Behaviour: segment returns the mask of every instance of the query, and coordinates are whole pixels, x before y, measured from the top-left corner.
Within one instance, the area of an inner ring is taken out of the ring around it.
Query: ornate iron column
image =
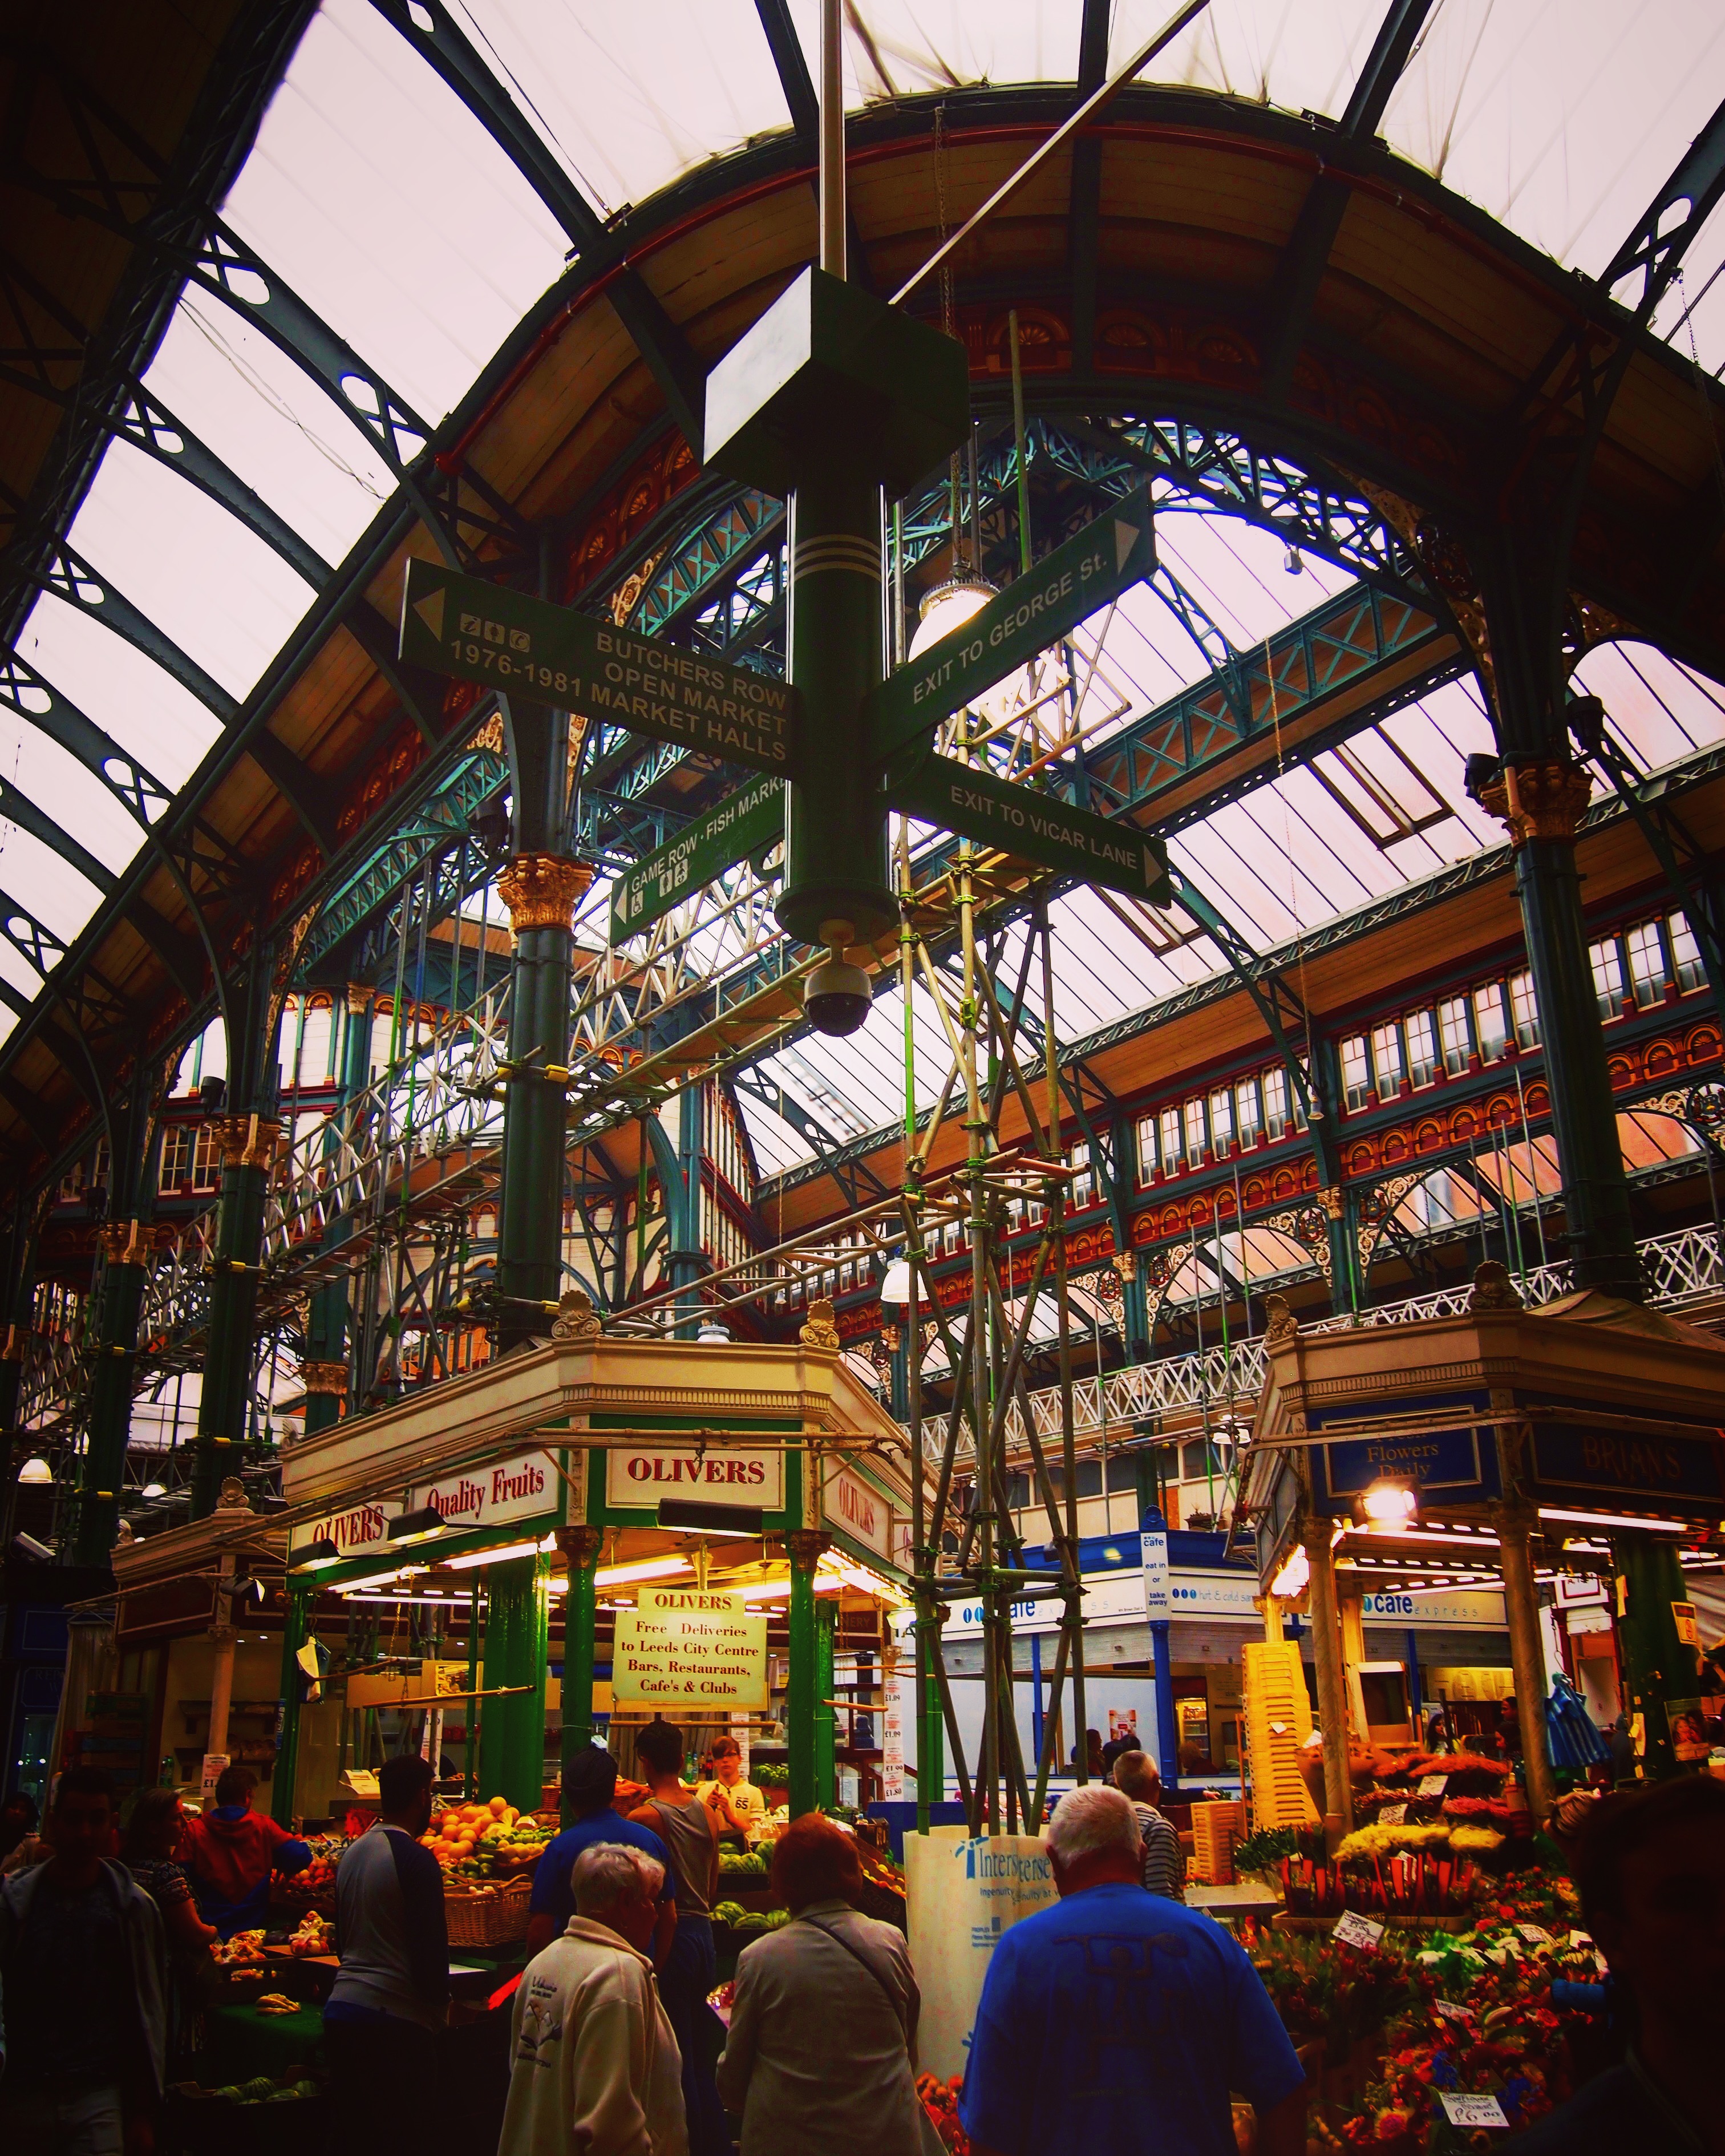
[[[1324,1768],[1326,1842],[1331,1854],[1353,1826],[1349,1759],[1348,1694],[1333,1559],[1327,1520],[1313,1519],[1307,1529],[1303,1542],[1310,1568],[1309,1599]]]
[[[278,1825],[290,1829],[295,1820],[294,1804],[299,1758],[300,1721],[303,1675],[295,1659],[309,1635],[307,1616],[316,1590],[290,1584],[286,1597],[280,1677],[281,1731],[271,1789],[271,1815]]]
[[[347,984],[341,1003],[331,1006],[343,1014],[337,1073],[338,1100],[325,1143],[336,1199],[321,1239],[325,1249],[337,1249],[351,1236],[353,1192],[341,1176],[341,1151],[357,1143],[360,1101],[369,1082],[372,1021],[376,992],[369,984]],[[309,1438],[338,1421],[350,1390],[348,1286],[345,1276],[337,1276],[311,1296],[306,1338],[307,1355],[301,1371],[305,1395],[305,1431]]]
[[[491,1565],[487,1569],[488,1606],[485,1629],[480,1723],[480,1778],[482,1795],[502,1794],[522,1810],[538,1808],[544,1780],[544,1733],[548,1606],[547,1559],[535,1555]]]
[[[604,1538],[602,1528],[580,1523],[558,1529],[556,1540],[567,1563],[568,1584],[564,1601],[564,1643],[561,1702],[562,1719],[561,1767],[566,1789],[571,1768],[593,1738],[593,1700],[597,1636],[597,1570]],[[566,1795],[562,1804],[562,1823],[566,1826],[573,1822]]]
[[[1679,1702],[1694,1702],[1700,1689],[1696,1649],[1681,1644],[1673,1604],[1689,1599],[1675,1537],[1627,1532],[1612,1536],[1612,1548],[1622,1607],[1619,1631],[1630,1716],[1643,1718],[1642,1758],[1645,1774],[1649,1780],[1668,1779],[1689,1769],[1678,1753],[1671,1717]],[[1697,1720],[1692,1743],[1703,1744]]]
[[[788,1612],[788,1671],[786,1732],[789,1758],[789,1812],[793,1819],[815,1808],[819,1801],[818,1715],[819,1652],[814,1580],[819,1557],[829,1545],[829,1538],[819,1529],[793,1529],[785,1537],[792,1571]]]
[[[519,1306],[556,1304],[561,1284],[564,1181],[565,1120],[573,909],[592,880],[589,868],[549,852],[520,852],[498,880],[500,894],[511,915],[514,948],[496,1280],[502,1302],[497,1329],[501,1347],[511,1346],[536,1329],[532,1314]],[[536,1327],[548,1329],[548,1316]]]
[[[107,1565],[118,1527],[131,1412],[137,1330],[151,1246],[149,1224],[153,1210],[150,1166],[154,1158],[153,1078],[141,1050],[136,1055],[129,1092],[116,1114],[110,1187],[110,1221],[99,1233],[104,1265],[94,1354],[87,1446],[82,1469],[74,1551],[76,1563],[96,1567]]]

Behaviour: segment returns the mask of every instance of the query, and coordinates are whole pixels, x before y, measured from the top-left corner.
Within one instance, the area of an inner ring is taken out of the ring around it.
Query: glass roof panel
[[[105,731],[163,783],[176,788],[191,773],[221,729],[215,716],[151,660],[89,615],[51,596],[40,598],[19,640],[19,653],[60,695],[91,717],[100,710]]]

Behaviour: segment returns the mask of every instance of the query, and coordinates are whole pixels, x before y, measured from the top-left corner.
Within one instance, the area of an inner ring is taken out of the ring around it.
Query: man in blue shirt
[[[603,1841],[640,1849],[664,1867],[665,1876],[651,1952],[655,1968],[662,1967],[676,1928],[675,1876],[670,1854],[660,1837],[612,1809],[618,1773],[617,1763],[608,1749],[591,1745],[580,1754],[565,1774],[562,1789],[575,1815],[575,1823],[556,1836],[542,1854],[534,1875],[526,1944],[530,1958],[563,1933],[576,1908],[570,1879],[576,1858],[588,1847]]]
[[[1091,1785],[1063,1796],[1048,1826],[1047,1842],[1060,1902],[1014,1924],[994,1947],[976,2020],[959,2112],[977,2156],[1093,2156],[1098,2148],[1129,2147],[1142,2156],[1235,2156],[1230,2095],[1248,2098],[1258,2115],[1257,2156],[1301,2156],[1305,2146],[1305,2076],[1258,1974],[1232,1935],[1206,1915],[1144,1891],[1141,1835],[1129,1802],[1117,1789]]]

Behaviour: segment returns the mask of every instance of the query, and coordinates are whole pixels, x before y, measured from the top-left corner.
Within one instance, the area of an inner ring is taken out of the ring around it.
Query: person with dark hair
[[[721,2025],[706,2002],[716,1979],[711,1913],[718,1886],[718,1841],[713,1815],[681,1779],[685,1747],[680,1729],[657,1718],[636,1733],[637,1754],[650,1795],[629,1817],[634,1823],[656,1834],[668,1851],[675,1875],[676,1930],[659,1979],[660,1992],[681,2055],[683,2086],[691,2156],[728,2156],[730,2143],[712,2073]]]
[[[8,1797],[0,1810],[0,1859],[8,1856],[36,1830],[39,1817],[38,1808],[33,1797],[27,1792],[20,1790]]]
[[[154,2146],[153,2115],[164,2082],[167,2036],[162,1921],[155,1904],[121,1865],[109,1860],[115,1823],[115,1791],[109,1776],[95,1768],[71,1767],[60,1775],[48,1824],[53,1856],[0,1885],[0,1989],[8,2015],[0,2092],[0,2148],[11,2156],[146,2156]]]
[[[199,1917],[189,1881],[177,1857],[185,1823],[178,1793],[166,1788],[150,1788],[138,1796],[125,1830],[121,1858],[131,1876],[155,1903],[162,1917],[169,1954],[170,2052],[177,2058],[187,2048],[189,2031],[198,2009],[198,1992],[213,1970],[208,1947],[218,1933]]]
[[[1140,1748],[1122,1753],[1114,1763],[1114,1783],[1131,1804],[1139,1828],[1143,1851],[1142,1876],[1145,1889],[1164,1898],[1184,1903],[1186,1866],[1177,1830],[1159,1810],[1163,1789],[1158,1770]]]
[[[825,2156],[917,2156],[924,2143],[915,2078],[915,2043],[921,2000],[904,1937],[895,1927],[859,1914],[863,1881],[855,1838],[816,1812],[793,1820],[774,1846],[773,1886],[791,1912],[793,1922],[746,1947],[739,1958],[730,2030],[718,2070],[718,2089],[727,2110],[741,2117],[740,2156],[798,2156],[816,2148]]]
[[[762,1792],[745,1777],[740,1745],[735,1738],[723,1734],[716,1739],[711,1749],[712,1776],[696,1784],[696,1795],[712,1814],[721,1834],[746,1837],[749,1829],[764,1820],[768,1809]]]
[[[1689,1776],[1638,1786],[1599,1800],[1580,1836],[1574,1861],[1584,1923],[1607,1958],[1614,1986],[1628,1995],[1635,2028],[1627,2058],[1594,2079],[1513,2144],[1521,2156],[1617,2156],[1625,2148],[1648,2156],[1725,2148],[1718,2091],[1719,2031],[1725,2024],[1725,1785],[1708,1776]]]
[[[231,1764],[217,1777],[213,1806],[203,1815],[186,1820],[181,1857],[191,1876],[203,1916],[225,1941],[240,1931],[263,1927],[267,1918],[270,1880],[274,1871],[290,1876],[309,1866],[313,1855],[307,1843],[289,1834],[272,1819],[253,1810],[252,1799],[257,1778],[249,1768]]]
[[[583,1850],[601,1841],[638,1848],[663,1868],[659,1918],[651,1938],[655,1968],[663,1969],[677,1925],[675,1871],[661,1836],[617,1812],[612,1804],[618,1776],[617,1762],[608,1748],[589,1744],[572,1761],[563,1776],[562,1792],[575,1820],[547,1845],[535,1870],[526,1948],[531,1958],[562,1934],[576,1910],[571,1880],[573,1866]]]
[[[341,1965],[324,2009],[325,2045],[336,2097],[336,2112],[355,2156],[372,2156],[401,2134],[429,2148],[439,2134],[437,2033],[446,2022],[449,1998],[449,1949],[441,1867],[420,1841],[431,1820],[433,1772],[430,1763],[414,1753],[386,1759],[378,1774],[381,1817],[343,1851],[336,1871],[336,1950]]]

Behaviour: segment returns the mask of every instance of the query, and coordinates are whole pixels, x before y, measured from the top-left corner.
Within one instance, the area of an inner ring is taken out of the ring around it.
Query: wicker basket
[[[528,1927],[531,1881],[522,1879],[510,1881],[490,1895],[445,1889],[445,1910],[449,1946],[479,1948],[513,1944],[525,1937]]]

